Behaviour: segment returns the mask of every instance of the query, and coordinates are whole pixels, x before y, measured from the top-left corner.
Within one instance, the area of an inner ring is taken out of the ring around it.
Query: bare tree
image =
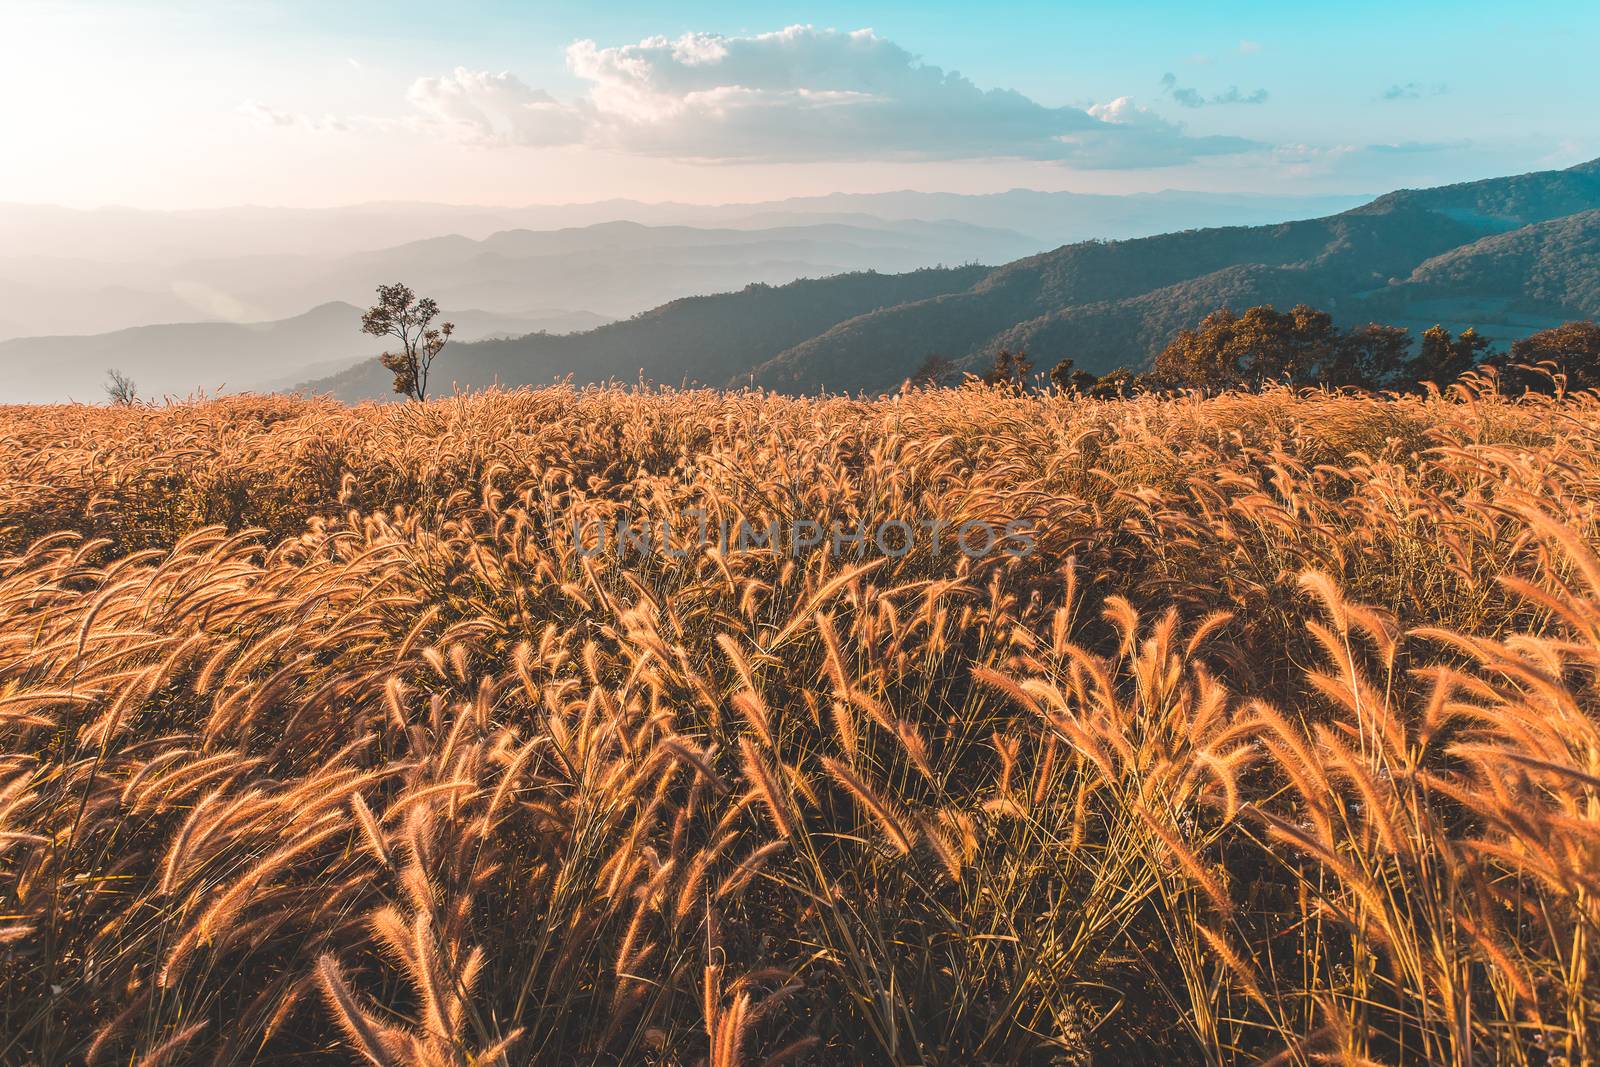
[[[130,406],[136,403],[138,399],[136,385],[132,379],[115,368],[110,368],[104,387],[104,391],[110,404],[121,406]]]
[[[362,315],[362,332],[375,336],[396,338],[400,343],[399,352],[383,352],[379,362],[394,375],[394,391],[419,401],[426,399],[428,381],[431,367],[454,331],[453,323],[443,322],[436,329],[430,325],[440,312],[436,301],[430,298],[418,299],[410,287],[398,283],[377,286],[378,302]]]

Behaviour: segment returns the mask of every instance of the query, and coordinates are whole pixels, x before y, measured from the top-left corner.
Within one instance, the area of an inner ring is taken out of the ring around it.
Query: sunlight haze
[[[811,5],[802,23],[746,4],[610,5],[247,2],[240,4],[4,0],[0,17],[10,47],[0,73],[6,162],[0,166],[0,201],[173,209],[259,204],[314,207],[393,199],[504,206],[624,198],[715,203],[821,193],[911,188],[983,193],[1013,188],[1117,192],[1179,189],[1364,193],[1572,163],[1600,153],[1600,115],[1583,96],[1600,9],[1568,0],[1517,11],[1491,4],[1348,4],[1322,10],[1271,4],[1147,5],[1137,13],[1091,4],[943,4]]]

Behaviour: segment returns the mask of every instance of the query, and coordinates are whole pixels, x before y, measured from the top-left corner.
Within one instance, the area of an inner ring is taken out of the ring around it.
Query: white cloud
[[[1243,39],[1238,42],[1237,49],[1238,53],[1242,55],[1250,55],[1259,53],[1263,46],[1258,42],[1247,39]]]
[[[1077,150],[1071,161],[1088,168],[1126,169],[1175,165],[1190,162],[1201,156],[1231,154],[1263,146],[1235,137],[1190,137],[1184,134],[1180,125],[1168,121],[1125,96],[1107,103],[1092,106],[1086,112],[1096,123],[1096,128],[1069,141]]]
[[[531,89],[510,73],[475,72],[459,67],[453,73],[440,77],[418,79],[411,87],[407,98],[425,117],[447,128],[464,140],[496,144],[541,145],[569,144],[581,139],[586,125],[579,109],[560,103],[543,90]]]
[[[281,126],[293,126],[299,123],[301,116],[274,109],[255,101],[246,101],[235,108],[238,113],[266,125]]]
[[[337,116],[328,115],[318,118],[303,114],[279,110],[256,101],[246,101],[235,109],[236,113],[264,125],[287,128],[294,128],[321,132],[342,131],[348,128],[348,124]]]
[[[674,39],[655,37],[625,46],[601,48],[592,41],[578,41],[567,50],[568,69],[588,86],[582,99],[565,103],[511,75],[458,70],[444,77],[419,79],[409,98],[427,120],[468,141],[487,144],[544,145],[583,143],[641,155],[720,162],[844,160],[1014,158],[1063,161],[1082,167],[1143,167],[1168,165],[1260,147],[1239,137],[1196,137],[1124,99],[1086,109],[1046,106],[1010,89],[981,89],[959,73],[932,66],[869,29],[847,33],[796,25],[774,33],[732,37],[693,33]]]

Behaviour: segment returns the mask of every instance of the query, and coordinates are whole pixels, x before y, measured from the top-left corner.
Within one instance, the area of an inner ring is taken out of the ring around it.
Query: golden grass
[[[1600,1059],[1600,400],[1510,401],[1486,394],[1377,399],[1288,393],[1094,402],[967,388],[865,400],[560,388],[382,407],[248,397],[148,408],[0,408],[0,1063],[616,1063],[621,1064],[1584,1063]],[[789,557],[768,547],[582,556],[569,542],[574,520],[679,516],[692,507],[720,521],[1028,520],[1039,532],[1032,556],[877,555]]]

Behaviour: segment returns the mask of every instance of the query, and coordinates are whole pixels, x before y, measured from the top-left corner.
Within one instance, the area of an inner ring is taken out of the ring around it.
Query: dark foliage
[[[1023,351],[1013,352],[1002,348],[995,355],[992,367],[981,377],[985,384],[996,385],[1007,385],[1020,388],[1025,386],[1033,368],[1033,364]]]
[[[378,337],[392,337],[400,342],[399,352],[383,352],[379,359],[380,366],[393,374],[393,391],[418,401],[426,399],[429,377],[433,364],[454,331],[454,324],[448,321],[435,328],[430,323],[440,314],[437,302],[430,298],[417,298],[410,287],[398,283],[378,286],[378,302],[362,315],[361,332]]]

